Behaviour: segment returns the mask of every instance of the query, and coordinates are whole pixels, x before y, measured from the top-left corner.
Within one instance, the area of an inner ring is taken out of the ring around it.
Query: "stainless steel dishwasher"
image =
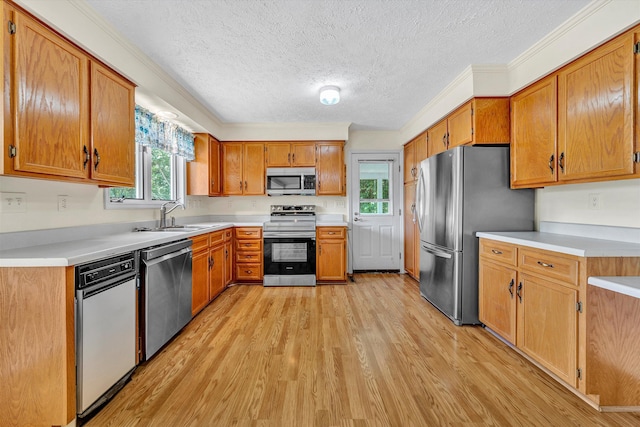
[[[191,320],[192,290],[192,242],[188,239],[140,250],[141,268],[140,328],[142,339],[142,354],[143,360],[148,360],[158,351]]]

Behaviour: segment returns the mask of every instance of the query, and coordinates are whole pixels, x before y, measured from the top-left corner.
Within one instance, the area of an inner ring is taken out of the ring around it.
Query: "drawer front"
[[[261,253],[258,251],[246,251],[236,251],[236,263],[257,263],[261,262]]]
[[[498,261],[506,264],[510,266],[516,266],[517,260],[517,247],[514,245],[482,238],[480,242],[479,252],[482,257]]]
[[[262,239],[262,227],[239,227],[234,229],[235,231],[235,235],[236,239]]]
[[[209,234],[210,238],[210,239],[209,243],[211,247],[217,246],[218,245],[224,243],[224,232],[222,231],[217,231]]]
[[[224,236],[224,241],[227,242],[231,240],[233,236],[233,230],[234,229],[231,228],[223,230]]]
[[[261,280],[261,264],[245,263],[237,264],[235,269],[236,273],[236,280],[242,281],[243,280]]]
[[[262,251],[262,240],[238,240],[238,238],[235,242],[235,246],[236,250],[241,251]]]
[[[192,252],[198,252],[202,250],[208,250],[209,244],[209,234],[204,234],[196,236],[189,238],[192,242]]]
[[[522,271],[534,273],[548,277],[558,279],[576,285],[578,284],[578,274],[579,264],[578,260],[562,256],[563,255],[553,252],[520,248],[519,251],[519,265]]]
[[[316,233],[317,239],[342,239],[346,238],[346,227],[317,227]]]

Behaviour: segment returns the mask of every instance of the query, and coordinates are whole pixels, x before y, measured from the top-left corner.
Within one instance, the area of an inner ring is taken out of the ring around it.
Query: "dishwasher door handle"
[[[147,266],[153,266],[157,264],[165,261],[182,255],[187,253],[191,253],[192,251],[191,247],[189,247],[178,251],[170,253],[166,255],[148,260],[143,260],[143,263]]]

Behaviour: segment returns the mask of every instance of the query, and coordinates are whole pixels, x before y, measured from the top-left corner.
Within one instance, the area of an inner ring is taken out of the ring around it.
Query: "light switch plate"
[[[26,193],[16,193],[4,192],[0,194],[0,211],[3,213],[23,213],[27,212],[27,200]]]

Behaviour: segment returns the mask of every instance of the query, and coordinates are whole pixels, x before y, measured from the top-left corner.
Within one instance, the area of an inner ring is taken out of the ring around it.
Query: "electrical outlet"
[[[345,206],[345,201],[342,199],[335,201],[336,207],[337,208],[344,208]]]
[[[233,206],[233,204],[231,200],[228,200],[227,205],[228,208],[232,208]]]
[[[598,210],[601,208],[601,204],[600,195],[599,193],[590,193],[588,197],[588,209],[593,210]]]
[[[251,204],[252,206],[252,208],[256,208],[257,202],[256,204],[256,200],[252,200]]]
[[[68,209],[69,201],[70,197],[66,195],[58,195],[58,211],[62,212],[67,210]]]
[[[23,213],[27,212],[27,202],[26,193],[10,193],[6,192],[4,193],[0,193],[1,202],[0,205],[0,212],[5,213]]]

